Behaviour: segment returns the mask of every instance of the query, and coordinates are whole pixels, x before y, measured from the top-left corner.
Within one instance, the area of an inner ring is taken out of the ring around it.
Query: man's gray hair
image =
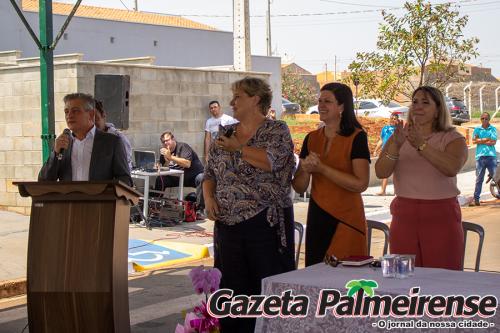
[[[95,109],[95,101],[93,96],[89,94],[81,93],[73,93],[66,95],[63,99],[64,103],[66,103],[69,101],[77,99],[82,100],[84,103],[84,108],[87,112],[88,111]]]

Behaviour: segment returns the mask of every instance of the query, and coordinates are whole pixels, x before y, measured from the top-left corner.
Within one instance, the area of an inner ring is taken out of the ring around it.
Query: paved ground
[[[25,277],[27,256],[27,248],[29,217],[5,211],[0,211],[0,282]],[[213,222],[206,220],[206,222],[186,223],[176,227],[148,230],[138,225],[131,225],[129,234],[131,239],[156,240],[160,239],[199,244],[212,244],[212,238]],[[370,187],[363,193],[363,197],[367,218],[375,220],[390,221],[389,205],[394,197],[390,195],[381,197],[374,194],[379,191],[379,187]],[[475,173],[471,171],[458,175],[458,185],[462,192],[460,201],[464,203],[471,199],[474,188]],[[302,223],[306,223],[307,203],[297,196],[294,204],[295,220]],[[484,199],[490,198],[488,187],[483,186]],[[389,185],[386,191],[390,194],[394,193],[393,186]]]
[[[175,324],[183,321],[181,312],[194,306],[201,298],[193,293],[190,281],[187,275],[190,269],[200,264],[212,266],[212,258],[160,270],[129,274],[129,296],[132,332],[173,332]],[[0,271],[0,281],[24,277],[26,268],[26,250],[28,226],[28,217],[8,212],[0,211]],[[498,218],[500,210],[500,202],[489,200],[480,207],[464,207],[462,211],[464,219],[479,223],[485,228],[486,236],[481,264],[481,269],[500,272],[500,260],[497,255],[500,251],[500,219]],[[172,228],[148,230],[131,224],[130,231],[130,238],[141,239],[164,239],[201,244],[211,244],[213,223],[209,221],[201,223],[192,223]],[[0,332],[21,332],[27,323],[26,298],[22,296],[8,299],[0,299]],[[368,188],[363,196],[367,218],[385,221],[389,219],[388,207],[393,196],[380,197],[375,195],[379,187]],[[474,182],[474,172],[459,174],[458,183],[463,195],[461,201],[466,202],[473,192]],[[295,204],[295,220],[305,223],[308,204],[298,197]],[[469,238],[465,266],[473,267],[477,241],[474,236]],[[380,234],[374,232],[372,244],[372,255],[381,255],[383,242]],[[482,199],[488,200],[490,196],[486,192]],[[393,188],[389,185],[388,192],[393,194]],[[303,267],[302,254],[300,267]],[[489,190],[484,186],[483,192]]]

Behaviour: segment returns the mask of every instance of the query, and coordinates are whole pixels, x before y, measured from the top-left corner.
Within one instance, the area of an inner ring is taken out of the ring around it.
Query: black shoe
[[[196,220],[205,220],[207,218],[205,214],[201,211],[198,211],[196,214]]]
[[[474,201],[469,203],[469,206],[472,207],[476,206],[480,206],[480,201],[478,200],[474,200]]]

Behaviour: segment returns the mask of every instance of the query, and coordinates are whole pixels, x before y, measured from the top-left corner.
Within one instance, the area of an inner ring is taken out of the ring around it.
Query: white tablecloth
[[[426,316],[414,318],[397,318],[393,317],[377,318],[364,317],[360,318],[336,318],[329,310],[325,317],[319,318],[315,315],[320,289],[338,289],[344,295],[348,292],[344,285],[351,280],[373,280],[378,283],[378,287],[375,291],[376,295],[407,295],[412,287],[420,286],[420,295],[462,295],[466,297],[470,295],[477,295],[481,296],[494,295],[500,300],[500,274],[453,271],[441,269],[416,268],[414,276],[406,279],[383,278],[380,268],[375,269],[368,266],[360,267],[340,267],[334,268],[321,263],[304,269],[274,276],[262,280],[262,295],[280,295],[283,291],[291,289],[294,295],[306,295],[310,298],[308,315],[304,318],[258,318],[255,332],[298,332],[302,333],[339,332],[383,332],[387,330],[376,326],[380,320],[403,321],[453,321],[457,322],[469,320],[477,322],[482,320],[488,322],[491,327],[484,329],[457,328],[453,329],[393,329],[389,332],[500,332],[500,307],[494,317],[482,318],[477,316],[469,318],[430,318]]]

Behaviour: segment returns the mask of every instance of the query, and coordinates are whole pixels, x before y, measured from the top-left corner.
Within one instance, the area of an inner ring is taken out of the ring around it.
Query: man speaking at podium
[[[118,136],[110,133],[105,133],[95,127],[95,108],[93,96],[82,93],[75,93],[64,96],[65,109],[64,107],[65,117],[68,129],[56,138],[53,151],[39,173],[38,180],[89,181],[110,180],[117,179],[132,187],[132,181],[123,144]]]

